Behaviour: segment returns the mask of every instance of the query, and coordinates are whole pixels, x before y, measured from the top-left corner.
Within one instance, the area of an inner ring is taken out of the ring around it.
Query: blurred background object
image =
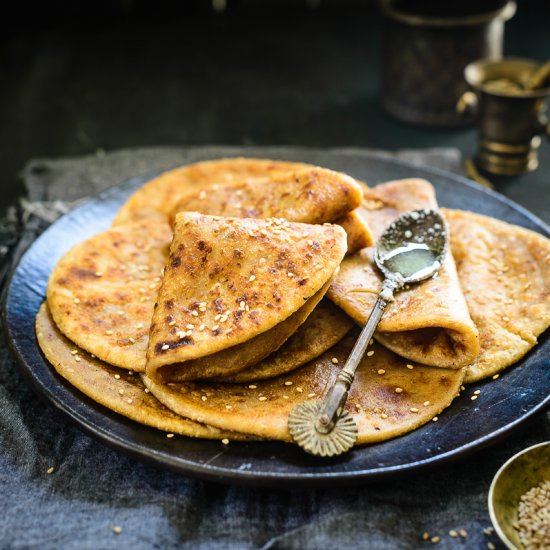
[[[516,2],[505,0],[464,0],[460,1],[422,0],[381,0],[380,5],[386,20],[384,36],[381,88],[381,102],[385,110],[394,117],[405,122],[430,126],[450,127],[463,126],[471,123],[471,117],[458,115],[455,108],[458,99],[468,87],[462,74],[467,64],[481,58],[500,59],[503,51],[504,23],[513,16],[516,10]]]

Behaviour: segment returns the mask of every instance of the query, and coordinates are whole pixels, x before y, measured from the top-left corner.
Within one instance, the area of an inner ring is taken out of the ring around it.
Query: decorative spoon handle
[[[378,325],[388,303],[393,300],[393,293],[403,285],[396,279],[386,278],[383,283],[382,288],[367,321],[358,338],[344,366],[338,375],[332,387],[327,394],[320,407],[315,426],[320,433],[328,433],[334,428],[334,424],[340,416],[347,399],[349,390],[353,382],[356,370]]]

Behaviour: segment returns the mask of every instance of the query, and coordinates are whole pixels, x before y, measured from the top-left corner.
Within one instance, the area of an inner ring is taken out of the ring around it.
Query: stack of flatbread
[[[322,398],[345,362],[380,290],[381,276],[373,263],[373,245],[386,226],[401,213],[417,208],[438,208],[432,184],[420,179],[393,181],[370,188],[345,174],[307,164],[240,158],[203,162],[164,173],[134,193],[118,213],[111,229],[75,246],[57,264],[48,283],[47,297],[36,320],[38,341],[47,359],[64,378],[89,397],[130,419],[171,433],[224,440],[275,439],[290,442],[287,426],[289,411],[305,400]],[[391,303],[359,368],[346,406],[359,425],[358,443],[376,442],[398,436],[437,418],[466,384],[494,376],[523,357],[550,323],[550,241],[533,232],[470,212],[442,209],[450,229],[451,249],[437,277],[399,292]]]

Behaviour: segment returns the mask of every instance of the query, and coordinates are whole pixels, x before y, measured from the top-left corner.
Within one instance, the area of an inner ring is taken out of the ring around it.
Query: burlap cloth
[[[547,413],[502,443],[453,464],[441,466],[431,471],[374,485],[322,490],[274,490],[223,486],[160,470],[111,450],[79,431],[51,406],[42,402],[24,381],[4,342],[0,343],[0,549],[109,549],[240,548],[397,549],[431,547],[431,543],[421,541],[423,531],[441,537],[438,548],[487,548],[487,542],[498,543],[495,535],[487,536],[482,530],[490,525],[487,507],[487,493],[492,477],[503,462],[524,447],[550,438],[550,421]],[[12,249],[14,257],[53,219],[83,197],[135,175],[198,159],[239,154],[299,158],[298,148],[248,149],[222,147],[214,148],[155,148],[123,151],[80,158],[32,160],[24,170],[27,195],[18,210],[12,209],[8,218],[0,225],[0,256],[6,266]],[[399,157],[459,172],[461,159],[456,149],[400,152]],[[449,537],[449,529],[466,529],[468,539]],[[112,526],[121,526],[122,532],[116,535]]]

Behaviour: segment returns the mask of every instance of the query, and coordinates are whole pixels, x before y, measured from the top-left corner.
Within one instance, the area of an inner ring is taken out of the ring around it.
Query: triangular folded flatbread
[[[246,218],[223,218],[192,213],[181,213],[176,216],[173,241],[152,322],[147,357],[147,373],[151,378],[162,377],[161,368],[178,364],[178,377],[185,376],[185,363],[215,354],[244,343],[275,327],[295,314],[311,299],[321,300],[323,288],[332,278],[346,252],[346,234],[341,227],[334,225],[315,225],[292,223],[279,219],[257,220]],[[200,377],[193,371],[193,378]]]
[[[496,374],[522,357],[537,343],[537,337],[550,326],[550,240],[535,232],[482,215],[458,210],[442,209],[451,227],[451,245],[463,291],[473,320],[479,330],[481,353],[466,370],[465,383],[474,382]]]
[[[398,292],[394,302],[390,303],[375,335],[379,342],[401,356],[428,365],[447,368],[460,368],[473,362],[479,353],[478,332],[470,316],[460,287],[452,254],[447,254],[444,264],[437,277]],[[372,259],[373,249],[367,248],[344,260],[340,270],[327,295],[349,315],[361,324],[365,323],[375,302],[382,278]],[[429,182],[417,178],[386,183],[365,191],[365,200],[360,212],[364,211],[374,235],[377,239],[388,224],[403,212],[414,209],[437,207],[434,190]]]
[[[267,159],[242,158],[238,157],[213,160],[200,162],[176,168],[163,173],[150,181],[131,195],[127,202],[121,207],[113,223],[116,226],[144,219],[155,219],[166,222],[175,205],[182,196],[191,191],[209,188],[213,185],[237,181],[258,179],[262,180],[278,174],[312,166],[307,164]]]
[[[362,204],[363,186],[345,174],[322,168],[314,167],[276,174],[264,181],[248,180],[221,185],[209,191],[203,189],[186,195],[175,206],[172,218],[180,211],[193,211],[211,215],[230,217],[257,218],[283,218],[289,221],[314,224],[330,222],[338,223],[344,217],[345,229],[351,234],[353,250],[372,244],[372,236],[365,223],[361,223],[359,216],[349,216],[350,212]],[[348,252],[350,252],[350,242],[348,242]]]
[[[304,366],[285,375],[272,379],[241,384],[221,384],[193,382],[162,384],[142,375],[145,384],[156,397],[168,407],[181,415],[225,430],[236,431],[263,438],[291,441],[287,426],[289,413],[297,405],[306,400],[323,398],[344,364],[352,348],[358,333],[355,331],[323,355]],[[448,406],[459,391],[464,375],[464,369],[444,369],[423,366],[407,361],[375,343],[369,350],[375,353],[363,358],[357,372],[346,406],[358,425],[358,444],[369,443],[386,440],[408,432],[426,423]]]
[[[60,375],[84,394],[101,405],[136,422],[167,432],[186,436],[211,439],[229,438],[233,440],[251,439],[244,435],[225,431],[181,417],[167,408],[146,390],[140,377],[135,373],[116,368],[91,356],[64,337],[55,324],[49,312],[48,306],[44,303],[39,310],[36,320],[36,332],[39,345],[47,359]]]
[[[76,245],[58,262],[49,279],[47,290],[47,301],[56,324],[63,334],[83,349],[112,365],[140,372],[145,370],[146,354],[150,325],[163,271],[167,260],[172,233],[168,224],[152,220],[144,220],[108,230]]]

